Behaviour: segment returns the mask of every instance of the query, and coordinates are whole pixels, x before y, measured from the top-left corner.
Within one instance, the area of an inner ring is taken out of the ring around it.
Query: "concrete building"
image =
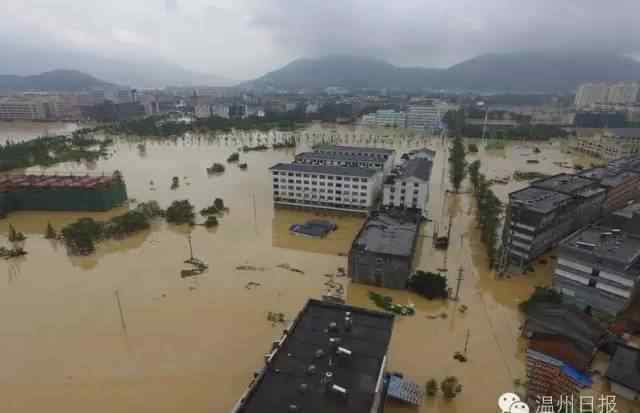
[[[391,156],[386,159],[379,157],[373,157],[363,153],[355,153],[341,152],[331,153],[315,151],[313,152],[303,152],[295,156],[295,162],[313,165],[350,167],[367,168],[383,171],[385,175],[391,172],[394,160]]]
[[[330,154],[338,156],[346,154],[346,155],[363,156],[369,159],[376,160],[380,160],[385,162],[389,159],[395,159],[395,150],[382,148],[370,147],[360,147],[336,145],[320,144],[313,148],[314,152]]]
[[[640,90],[640,85],[636,82],[619,82],[613,84],[609,86],[608,94],[608,98],[607,102],[611,104],[632,104],[638,101],[638,94]]]
[[[406,128],[406,113],[393,110],[378,110],[376,113],[376,122],[377,126],[382,127],[389,127]]]
[[[605,83],[588,83],[580,85],[577,91],[575,99],[575,107],[580,108],[587,107],[593,104],[600,103],[607,103],[609,92],[609,86]]]
[[[408,107],[407,114],[407,127],[422,132],[431,132],[441,128],[441,121],[444,114],[440,109],[440,107],[434,104],[425,105],[412,105]]]
[[[640,153],[640,128],[614,128],[605,130],[587,137],[581,135],[577,139],[575,149],[593,156],[611,160],[631,156]]]
[[[427,159],[409,159],[398,166],[385,178],[383,186],[383,206],[414,210],[418,211],[421,215],[425,214],[429,196],[431,171],[434,163]]]
[[[309,300],[289,328],[284,330],[282,337],[272,343],[272,349],[264,356],[265,364],[250,382],[247,390],[232,409],[231,413],[299,412],[310,413],[383,413],[387,387],[385,373],[387,365],[387,353],[393,329],[394,318],[390,314],[366,310],[361,308],[313,300]]]
[[[603,214],[616,210],[625,206],[631,201],[640,198],[640,173],[614,166],[610,164],[609,166],[589,169],[582,172],[578,175],[584,177],[598,181],[607,191],[607,195],[602,210]],[[640,159],[638,159],[638,169],[640,172]]]
[[[50,107],[45,101],[33,98],[15,97],[0,98],[0,120],[41,120],[54,119],[56,116],[51,116]]]
[[[640,276],[640,236],[626,232],[622,229],[601,224],[597,224],[581,230],[562,241],[558,249],[558,257],[553,278],[553,287],[564,296],[565,301],[570,302],[581,308],[615,316],[627,307],[636,292],[638,280]]]
[[[355,282],[395,289],[406,289],[407,281],[414,270],[414,257],[417,244],[421,218],[417,214],[391,212],[373,213],[366,221],[353,242],[349,253],[348,264],[348,275]]]
[[[640,349],[626,345],[618,345],[605,374],[610,384],[612,393],[628,400],[640,400]]]
[[[509,194],[509,203],[507,207],[503,238],[503,269],[510,264],[522,267],[556,245],[570,233],[595,221],[600,214],[607,192],[597,181],[583,177],[566,174],[560,174],[533,182],[529,187]]]
[[[306,208],[336,210],[362,213],[366,213],[374,207],[381,188],[383,173],[374,169],[354,167],[326,166],[314,165],[294,162],[294,163],[280,163],[270,168],[272,174],[274,205],[279,206],[289,206]]]

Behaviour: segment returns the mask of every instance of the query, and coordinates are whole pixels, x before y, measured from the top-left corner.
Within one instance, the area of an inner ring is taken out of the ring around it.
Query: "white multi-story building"
[[[368,168],[331,166],[314,165],[294,162],[295,163],[280,163],[270,168],[272,176],[274,204],[278,206],[289,206],[318,209],[323,209],[365,213],[373,207],[379,195],[382,183],[383,175],[382,171]]]
[[[640,151],[640,128],[617,128],[605,130],[592,136],[582,137],[578,137],[575,148],[579,151],[586,153],[592,156],[611,160],[638,154]]]
[[[305,152],[297,154],[295,158],[295,162],[313,165],[328,166],[354,167],[375,169],[382,171],[386,176],[392,169],[394,160],[392,156],[386,158],[369,156],[365,154],[352,154],[343,152],[333,153],[328,153],[316,151],[314,152]]]
[[[10,97],[8,98],[0,99],[0,119],[5,120],[39,120],[54,119],[57,117],[56,104],[42,99],[34,98]]]
[[[420,131],[425,131],[434,130],[440,128],[441,121],[443,114],[441,111],[439,106],[432,104],[427,105],[410,105],[407,112],[407,127],[413,129]]]
[[[383,188],[383,206],[418,210],[424,215],[429,197],[430,179],[433,162],[431,160],[422,158],[412,158],[397,167],[390,175],[385,178]]]
[[[395,157],[395,150],[383,148],[369,147],[361,147],[337,145],[321,144],[314,147],[314,152],[330,154],[338,156],[341,155],[363,156],[369,159],[386,161]]]
[[[608,85],[605,83],[586,83],[579,86],[575,99],[575,106],[579,108],[586,107],[598,103],[606,103],[608,99],[609,89]]]
[[[638,98],[638,94],[640,90],[640,85],[636,82],[620,82],[613,84],[609,87],[608,96],[608,103],[615,104],[631,104],[636,102]]]
[[[406,112],[399,112],[392,110],[378,110],[376,113],[376,122],[377,126],[382,127],[393,127],[406,128]]]

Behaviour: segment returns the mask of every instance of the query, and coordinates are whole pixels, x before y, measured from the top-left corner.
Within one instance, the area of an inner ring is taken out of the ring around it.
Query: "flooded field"
[[[459,302],[429,301],[411,293],[385,290],[396,302],[416,304],[416,316],[397,319],[390,349],[390,371],[402,371],[407,378],[423,384],[427,379],[458,375],[464,390],[453,403],[438,397],[423,404],[419,412],[494,412],[498,395],[514,389],[514,379],[524,379],[524,343],[518,338],[521,319],[516,306],[536,286],[550,283],[551,264],[538,265],[535,273],[500,281],[488,269],[475,225],[470,195],[445,196],[447,152],[442,140],[360,129],[314,125],[301,133],[300,147],[239,155],[248,165],[246,172],[229,163],[225,174],[208,176],[204,170],[214,162],[222,162],[240,146],[274,137],[244,133],[226,136],[192,136],[173,142],[148,140],[143,144],[118,138],[110,158],[89,164],[60,164],[46,172],[101,173],[122,170],[130,198],[140,201],[155,199],[165,206],[175,199],[189,199],[200,209],[211,204],[215,197],[222,197],[229,208],[215,229],[176,227],[157,222],[151,230],[120,241],[101,243],[95,256],[70,258],[62,244],[42,238],[48,221],[57,229],[87,213],[14,213],[0,223],[0,233],[5,236],[10,223],[27,235],[27,257],[0,263],[0,331],[4,351],[0,352],[0,388],[3,412],[228,412],[243,391],[282,327],[265,320],[269,311],[281,312],[292,319],[309,297],[319,298],[326,293],[327,276],[346,266],[346,252],[364,217],[331,215],[339,229],[321,241],[289,235],[288,226],[322,214],[272,208],[271,181],[266,169],[276,162],[289,161],[296,151],[308,149],[312,142],[335,135],[337,142],[359,145],[384,145],[402,151],[425,146],[436,150],[429,213],[434,222],[426,225],[417,267],[425,270],[448,269],[449,285],[454,288],[460,267],[464,273]],[[532,144],[515,142],[500,150],[483,150],[468,159],[481,158],[483,171],[489,178],[509,176],[516,169],[550,173],[566,171],[558,162],[591,162],[568,154],[562,142]],[[201,276],[182,279],[179,274],[189,253],[187,236],[191,232],[194,255],[209,264],[209,270]],[[343,277],[333,278],[344,285],[347,303],[374,309],[366,294],[374,288],[350,283]],[[436,226],[444,228],[453,214],[452,245],[447,254],[432,249],[430,236]],[[513,181],[493,188],[504,201],[506,194],[527,184]],[[460,363],[451,356],[462,349],[469,333],[468,363]],[[390,402],[387,412],[417,411]],[[120,213],[123,209],[89,216],[104,218]],[[180,177],[180,188],[170,190],[171,178]],[[118,308],[116,291],[123,308],[122,320]],[[470,308],[464,314],[458,310],[463,303]],[[252,270],[238,270],[237,266],[249,266]],[[538,165],[525,162],[536,157]],[[533,154],[536,145],[542,152]]]

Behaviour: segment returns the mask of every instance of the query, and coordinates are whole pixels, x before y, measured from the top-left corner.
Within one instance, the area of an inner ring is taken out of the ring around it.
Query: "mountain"
[[[584,53],[561,54],[528,52],[521,53],[485,54],[444,69],[398,67],[378,59],[348,56],[329,56],[322,58],[296,60],[281,68],[240,86],[252,89],[323,89],[330,86],[339,86],[351,89],[373,88],[412,89],[416,90],[427,89],[469,90],[493,92],[573,92],[580,83],[596,81],[640,80],[640,63],[632,59],[612,54]]]
[[[52,47],[41,47],[23,44],[19,45],[0,39],[0,72],[27,75],[32,75],[61,68],[78,70],[90,74],[111,83],[138,88],[161,88],[167,86],[228,86],[234,82],[221,77],[194,72],[177,65],[158,58],[142,57],[123,59],[111,59],[83,52],[75,51]]]
[[[85,73],[73,70],[53,70],[42,74],[27,76],[5,75],[0,75],[0,90],[17,90],[21,91],[30,90],[63,91],[71,92],[76,91],[86,90],[94,88],[113,88],[115,85],[105,82]]]

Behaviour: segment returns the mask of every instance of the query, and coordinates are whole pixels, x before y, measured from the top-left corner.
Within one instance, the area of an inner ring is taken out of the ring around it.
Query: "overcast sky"
[[[379,57],[395,64],[443,67],[482,53],[521,50],[591,50],[640,55],[640,24],[636,24],[640,11],[640,0],[269,0],[1,0],[0,37],[12,44],[27,43],[94,53],[105,57],[132,59],[147,56],[160,57],[195,71],[219,75],[238,80],[251,78],[277,68],[298,57],[310,57],[336,53],[350,53]]]

